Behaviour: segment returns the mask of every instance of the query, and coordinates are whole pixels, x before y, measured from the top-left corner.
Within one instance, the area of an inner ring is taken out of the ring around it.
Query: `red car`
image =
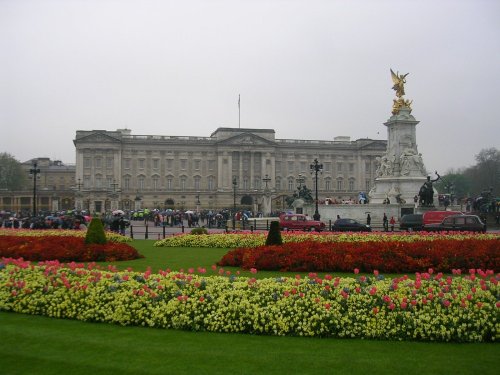
[[[310,218],[303,214],[284,214],[280,216],[280,222],[279,220],[281,230],[293,230],[316,231],[321,231],[325,229],[325,223],[319,221],[308,219]]]

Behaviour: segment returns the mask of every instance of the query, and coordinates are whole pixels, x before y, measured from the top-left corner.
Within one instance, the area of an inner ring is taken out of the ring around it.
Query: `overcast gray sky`
[[[335,0],[177,0],[0,0],[0,152],[9,152],[22,162],[41,155],[73,164],[75,159],[73,140],[77,130],[130,128],[134,134],[209,136],[217,127],[238,127],[238,95],[241,94],[241,128],[275,128],[276,138],[329,140],[340,135],[386,139],[385,122],[389,119],[394,95],[389,69],[407,74],[406,98],[413,100],[413,114],[420,123],[417,127],[417,144],[429,171],[474,165],[474,155],[486,147],[500,147],[500,129],[497,111],[500,107],[500,2],[493,0],[421,0],[417,1]]]

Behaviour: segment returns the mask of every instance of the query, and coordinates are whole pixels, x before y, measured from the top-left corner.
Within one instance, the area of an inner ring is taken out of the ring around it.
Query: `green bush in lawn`
[[[270,225],[270,229],[266,240],[266,246],[273,245],[282,245],[283,243],[282,236],[281,238],[281,233],[278,221],[272,221]]]
[[[194,228],[191,230],[191,234],[196,235],[208,234],[208,232],[206,228],[204,227],[197,227],[199,228]]]
[[[92,219],[88,227],[85,239],[85,244],[104,244],[107,242],[102,221],[98,218],[92,218]]]

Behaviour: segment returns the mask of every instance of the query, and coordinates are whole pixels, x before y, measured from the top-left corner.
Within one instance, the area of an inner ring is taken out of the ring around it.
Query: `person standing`
[[[391,232],[394,232],[395,222],[395,220],[393,216],[391,216],[390,223],[391,228]]]
[[[368,212],[366,220],[366,223],[369,227],[371,224],[371,217],[369,213]]]
[[[383,218],[383,223],[384,231],[386,231],[387,233],[388,229],[388,219],[386,215],[386,213],[384,213]]]

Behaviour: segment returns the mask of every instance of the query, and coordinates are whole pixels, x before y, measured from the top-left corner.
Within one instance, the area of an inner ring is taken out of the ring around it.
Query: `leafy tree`
[[[26,182],[26,172],[22,167],[20,162],[11,155],[5,152],[0,154],[0,189],[3,189],[12,191],[17,190],[21,190],[25,186]]]
[[[469,178],[464,174],[465,169],[460,171],[448,171],[447,174],[443,175],[440,180],[436,182],[436,189],[441,193],[449,193],[453,194],[456,198],[461,199],[465,198],[470,196],[471,186],[471,182]]]
[[[471,188],[471,195],[476,196],[487,190],[493,189],[493,194],[499,196],[500,192],[498,190],[500,187],[500,151],[496,148],[489,148],[487,149],[482,149],[475,157],[477,164],[467,169],[463,174],[470,180]]]

